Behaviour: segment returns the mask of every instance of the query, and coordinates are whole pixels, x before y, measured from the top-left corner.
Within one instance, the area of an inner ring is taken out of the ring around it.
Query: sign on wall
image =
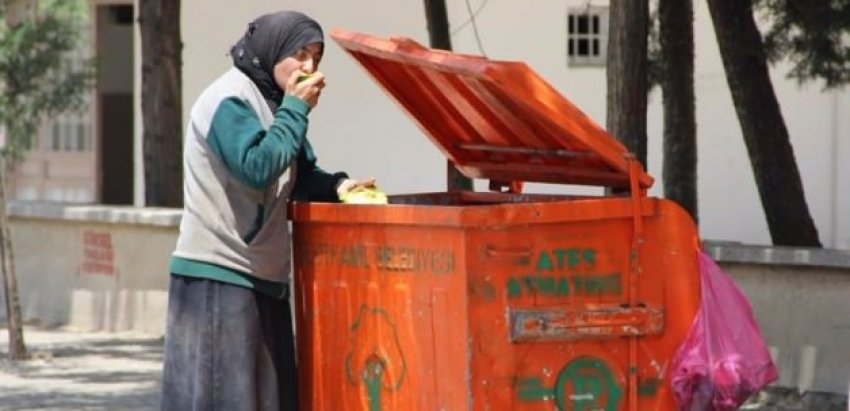
[[[115,262],[115,256],[111,232],[87,229],[82,231],[82,256],[80,266],[80,275],[117,276],[118,272]]]

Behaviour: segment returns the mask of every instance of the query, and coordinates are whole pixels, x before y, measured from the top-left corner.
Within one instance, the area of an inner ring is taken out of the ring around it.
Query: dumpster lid
[[[524,62],[497,61],[478,56],[458,54],[426,47],[409,38],[395,37],[386,39],[335,28],[329,35],[360,63],[368,72],[401,106],[441,151],[468,177],[489,179],[500,182],[523,181],[629,187],[629,153],[627,149],[544,80]],[[651,187],[653,179],[640,168],[636,179],[642,188]]]

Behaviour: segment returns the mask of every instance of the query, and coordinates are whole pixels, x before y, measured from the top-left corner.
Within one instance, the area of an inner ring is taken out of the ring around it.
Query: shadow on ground
[[[112,395],[108,393],[96,394],[70,394],[32,393],[6,392],[0,396],[3,404],[0,409],[7,411],[53,410],[127,410],[131,411],[154,410],[158,409],[158,403],[151,403],[151,399],[158,399],[158,390],[151,389],[139,393]]]
[[[0,392],[0,409],[6,411],[43,410],[157,410],[159,401],[159,385],[162,361],[162,338],[124,336],[111,334],[75,333],[64,331],[39,330],[28,334],[33,337],[33,343],[28,340],[27,345],[32,358],[22,362],[10,362],[5,358],[7,349],[5,335],[0,335]]]

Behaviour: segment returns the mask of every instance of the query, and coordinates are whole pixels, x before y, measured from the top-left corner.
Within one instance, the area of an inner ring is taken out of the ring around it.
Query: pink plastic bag
[[[680,410],[736,410],[749,396],[777,378],[778,373],[756,322],[749,302],[733,280],[706,254],[700,250],[698,257],[701,279],[701,305],[690,331],[672,359],[671,383]]]

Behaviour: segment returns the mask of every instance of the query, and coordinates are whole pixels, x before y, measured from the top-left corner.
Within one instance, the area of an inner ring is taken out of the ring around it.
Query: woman
[[[293,410],[297,407],[297,383],[287,277],[290,270],[290,238],[286,217],[286,204],[291,196],[316,201],[334,201],[353,188],[374,185],[374,180],[358,181],[348,179],[345,173],[329,174],[316,166],[316,158],[306,136],[309,112],[318,102],[326,77],[317,70],[323,53],[323,31],[317,22],[301,13],[286,11],[259,16],[231,50],[234,66],[205,89],[192,108],[184,145],[185,207],[176,248],[170,263],[171,277],[163,375],[162,408],[169,410],[238,410],[242,409]]]

